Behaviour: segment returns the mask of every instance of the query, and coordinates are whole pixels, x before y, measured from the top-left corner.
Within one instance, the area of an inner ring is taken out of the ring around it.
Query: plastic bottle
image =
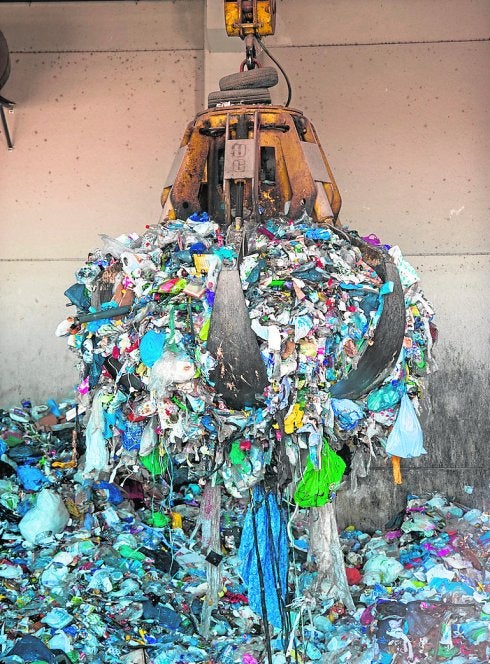
[[[224,650],[220,652],[219,660],[221,664],[235,664],[235,654],[236,646],[230,645],[225,646]]]

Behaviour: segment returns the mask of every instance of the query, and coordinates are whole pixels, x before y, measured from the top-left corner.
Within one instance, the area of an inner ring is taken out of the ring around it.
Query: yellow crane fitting
[[[264,36],[274,35],[275,30],[276,3],[275,0],[224,0],[225,25],[228,36],[240,36],[243,40],[247,35]]]

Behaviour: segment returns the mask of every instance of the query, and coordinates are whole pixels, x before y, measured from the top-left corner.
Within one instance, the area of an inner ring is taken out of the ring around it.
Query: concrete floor
[[[362,3],[281,0],[278,4],[277,34],[266,42],[291,76],[294,106],[313,120],[343,196],[342,222],[364,234],[374,232],[389,244],[398,244],[420,272],[425,290],[436,310],[440,334],[438,361],[440,369],[430,387],[434,409],[426,426],[429,454],[422,461],[408,463],[403,488],[392,488],[389,469],[374,470],[379,502],[385,511],[399,504],[407,490],[431,488],[480,505],[488,500],[488,465],[485,447],[489,432],[488,411],[489,210],[490,134],[489,86],[490,52],[490,6],[486,0],[411,0],[366,0]],[[64,291],[73,281],[73,273],[90,250],[99,245],[99,232],[111,235],[140,230],[160,218],[160,191],[187,122],[205,105],[205,92],[216,88],[220,75],[237,70],[242,57],[239,43],[224,37],[220,0],[165,0],[157,2],[0,3],[0,26],[10,45],[13,72],[2,93],[17,102],[15,113],[8,118],[16,148],[9,153],[0,136],[1,189],[0,308],[1,387],[0,406],[8,407],[29,396],[35,401],[69,395],[77,375],[64,341],[54,338],[53,330],[66,314]],[[371,483],[347,502],[339,500],[340,517],[347,519],[353,501],[376,503]],[[273,101],[283,102],[286,88],[282,82],[273,92]],[[476,485],[472,497],[464,493],[463,485]]]

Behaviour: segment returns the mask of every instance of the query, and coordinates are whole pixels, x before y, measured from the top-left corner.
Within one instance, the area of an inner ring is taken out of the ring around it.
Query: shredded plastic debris
[[[376,455],[392,456],[395,482],[402,482],[398,460],[426,453],[417,413],[437,334],[431,308],[419,287],[417,275],[396,247],[382,247],[397,265],[405,296],[406,326],[401,353],[392,371],[359,399],[333,398],[329,390],[355,370],[375,336],[390,282],[383,282],[344,233],[303,220],[274,219],[257,228],[254,250],[239,263],[236,248],[205,213],[149,227],[141,237],[134,233],[114,239],[102,235],[103,244],[76,273],[76,283],[64,292],[77,311],[57,327],[56,334],[67,338],[81,369],[77,400],[36,406],[27,402],[2,414],[0,482],[2,608],[5,619],[0,645],[6,661],[250,664],[317,661],[340,662],[450,661],[487,661],[485,628],[488,624],[488,517],[477,510],[466,511],[436,495],[429,500],[410,496],[406,511],[387,532],[371,535],[349,528],[339,536],[355,611],[318,584],[318,567],[309,541],[310,509],[328,508],[337,490],[355,489]],[[222,269],[236,269],[267,380],[263,392],[241,410],[232,410],[217,388],[221,358],[207,349],[218,280]],[[213,539],[208,489],[219,488],[217,530]],[[374,235],[364,239],[380,247]]]
[[[230,410],[215,385],[220,366],[220,349],[212,356],[207,345],[219,271],[239,266],[233,244],[226,245],[218,226],[205,213],[150,227],[141,237],[134,233],[114,239],[102,235],[103,247],[93,252],[76,274],[77,283],[65,291],[78,313],[59,325],[57,335],[68,335],[68,343],[79,359],[82,379],[78,388],[82,404],[91,413],[87,425],[84,476],[96,478],[100,472],[143,465],[155,476],[171,461],[173,467],[192,464],[194,479],[205,478],[218,471],[228,492],[235,497],[246,496],[250,488],[268,476],[278,454],[283,469],[272,483],[281,488],[300,478],[307,455],[314,470],[320,470],[323,445],[352,452],[357,444],[368,461],[376,454],[408,458],[425,453],[416,411],[432,358],[431,348],[436,337],[432,310],[419,288],[417,275],[396,247],[391,250],[404,286],[407,321],[403,347],[395,367],[382,383],[358,400],[330,398],[330,388],[353,372],[374,337],[383,308],[383,298],[393,285],[380,279],[344,234],[313,224],[308,217],[296,222],[283,219],[271,220],[257,229],[254,251],[239,263],[242,290],[267,374],[267,385],[254,404],[237,411]]]
[[[267,662],[262,628],[243,581],[243,567],[254,550],[245,501],[223,495],[219,551],[214,552],[213,564],[221,564],[222,576],[217,610],[213,614],[209,641],[200,636],[199,624],[206,593],[206,553],[196,528],[202,495],[199,485],[177,475],[170,498],[164,485],[149,478],[116,483],[84,479],[80,470],[72,465],[56,466],[56,459],[72,457],[71,440],[52,437],[38,440],[26,433],[29,424],[14,424],[5,413],[2,422],[2,442],[13,429],[23,435],[33,468],[42,468],[50,488],[26,489],[20,484],[10,454],[16,447],[4,449],[1,484],[1,602],[3,624],[0,645],[4,662],[64,662],[235,663]],[[295,544],[286,555],[288,598],[285,605],[290,632],[286,640],[280,618],[271,633],[272,662],[427,662],[488,662],[490,613],[489,581],[490,517],[476,509],[468,510],[437,495],[429,497],[409,496],[405,511],[395,517],[386,531],[370,535],[350,527],[339,534],[356,609],[352,615],[326,595],[311,594],[316,574],[314,562],[309,555],[307,510],[297,510],[288,524]],[[26,517],[43,504],[42,521],[26,522]],[[69,520],[60,532],[58,518],[68,511]],[[241,561],[238,550],[244,547],[248,553]],[[280,537],[280,524],[275,515],[276,529]],[[267,573],[274,575],[273,559]],[[262,530],[261,545],[267,540]]]

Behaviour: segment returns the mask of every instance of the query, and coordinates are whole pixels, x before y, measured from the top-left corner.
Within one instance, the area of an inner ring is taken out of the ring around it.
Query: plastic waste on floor
[[[417,276],[396,247],[391,252],[404,284],[407,324],[400,358],[385,382],[359,400],[331,399],[328,388],[352,372],[376,333],[385,285],[345,238],[308,220],[271,219],[258,228],[255,250],[238,266],[236,253],[213,221],[203,214],[150,227],[141,236],[133,233],[114,239],[102,236],[103,244],[75,274],[76,283],[64,293],[76,309],[56,330],[57,336],[66,336],[81,369],[77,400],[33,405],[28,402],[1,414],[0,519],[3,630],[0,635],[1,656],[14,657],[24,638],[35,638],[49,651],[38,655],[46,661],[102,662],[242,664],[323,661],[391,662],[472,657],[467,661],[486,661],[485,627],[488,623],[487,515],[449,503],[441,496],[410,497],[405,512],[395,516],[396,527],[373,536],[350,527],[340,535],[356,612],[348,614],[342,604],[315,587],[316,567],[308,543],[309,520],[305,507],[331,502],[349,470],[352,485],[367,476],[372,455],[386,456],[389,436],[407,400],[413,425],[426,377],[432,366],[432,346],[437,336],[431,308],[420,289]],[[206,348],[220,269],[238,268],[251,323],[267,375],[267,385],[255,404],[238,411],[229,409],[213,385],[217,361]],[[219,540],[211,550],[204,541],[203,500],[210,482],[222,487]],[[210,617],[209,638],[203,638],[201,623],[207,600],[209,568],[218,570],[218,598]],[[408,457],[424,451],[418,430]],[[267,636],[260,615],[269,618]],[[432,623],[431,639],[422,628]]]
[[[190,664],[194,662],[248,664],[268,662],[262,623],[259,585],[251,598],[242,577],[244,562],[250,573],[257,575],[253,526],[246,501],[223,493],[219,551],[207,557],[198,528],[202,490],[190,467],[152,476],[138,466],[133,475],[104,473],[96,480],[84,476],[83,461],[73,449],[72,431],[40,434],[5,413],[2,417],[2,441],[10,440],[15,422],[27,448],[37,452],[29,457],[31,467],[40,469],[50,482],[49,488],[25,488],[9,455],[17,446],[3,446],[2,462],[13,470],[0,477],[0,570],[3,629],[0,635],[0,662],[17,662],[109,662]],[[276,504],[266,504],[258,485],[254,499],[259,547],[264,545],[269,527],[276,533],[275,547],[285,550],[283,537],[289,532],[296,544],[287,551],[280,570],[270,564],[266,573],[286,581],[285,590],[265,602],[270,618],[272,662],[423,662],[427,661],[484,663],[489,657],[490,602],[488,568],[490,517],[482,511],[451,503],[441,495],[409,496],[405,510],[393,518],[386,531],[367,534],[351,526],[339,534],[356,611],[350,614],[325,594],[311,594],[317,572],[308,552],[308,510],[290,505],[287,524],[282,523]],[[206,559],[221,565],[222,580],[218,604],[212,614],[210,639],[204,639],[200,632],[200,619],[206,596]],[[34,538],[24,529],[23,520],[44,505]]]
[[[60,495],[49,489],[44,489],[37,494],[36,505],[24,515],[19,524],[19,530],[24,539],[32,544],[36,543],[39,537],[44,537],[57,534],[63,531],[69,520],[69,514]]]

